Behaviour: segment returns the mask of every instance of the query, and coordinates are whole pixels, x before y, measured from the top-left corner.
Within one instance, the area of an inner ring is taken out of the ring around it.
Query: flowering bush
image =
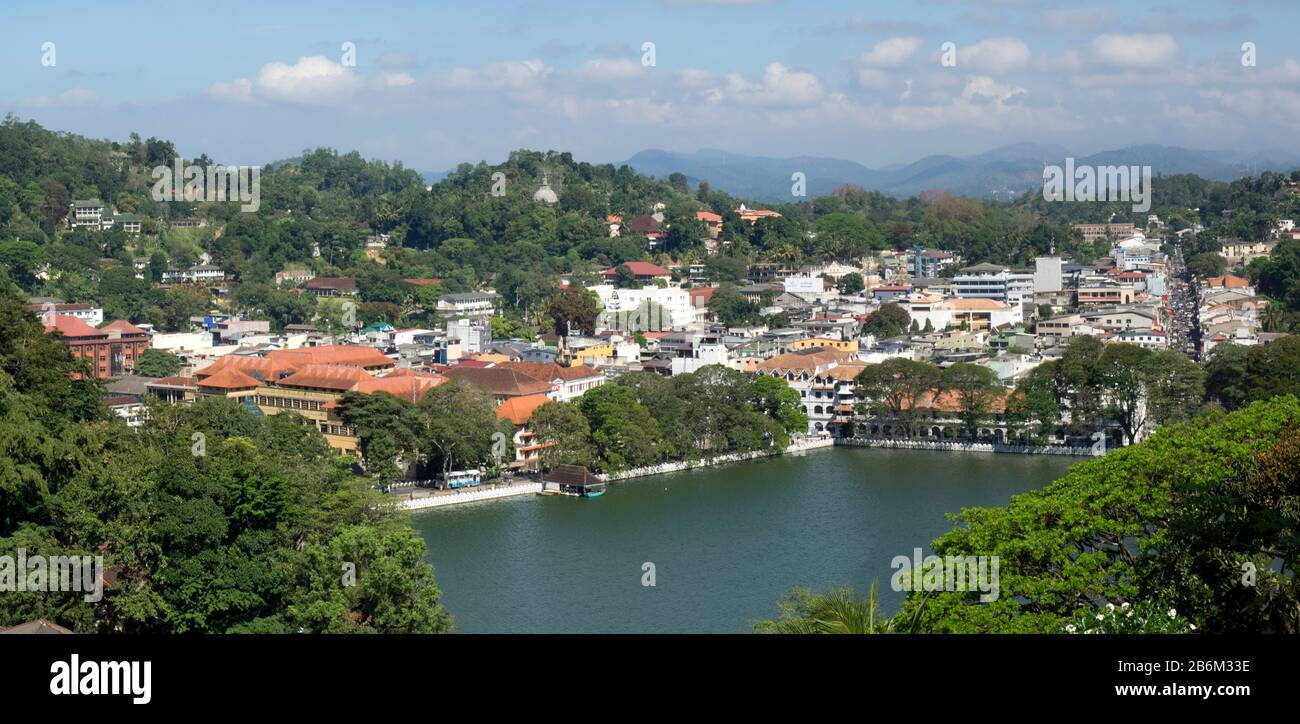
[[[1101,634],[1133,634],[1188,633],[1196,631],[1196,626],[1187,619],[1179,616],[1174,608],[1151,602],[1141,602],[1135,605],[1124,603],[1118,606],[1110,602],[1100,609],[1079,608],[1071,620],[1064,628],[1066,633]]]

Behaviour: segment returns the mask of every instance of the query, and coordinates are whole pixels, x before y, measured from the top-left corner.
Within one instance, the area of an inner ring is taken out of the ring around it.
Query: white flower
[[[1167,613],[1167,615],[1171,618],[1175,618],[1177,614],[1175,609],[1171,608]]]
[[[1097,621],[1104,621],[1104,616],[1101,614],[1097,614],[1095,618],[1096,618]]]
[[[1127,612],[1126,617],[1127,618],[1132,618],[1133,616],[1133,610],[1132,612],[1131,610]]]
[[[1072,634],[1076,632],[1076,625],[1070,624],[1065,627],[1067,633],[1071,633]]]
[[[1126,610],[1130,608],[1130,603],[1126,602],[1121,605],[1121,610]]]
[[[1193,624],[1189,624],[1190,630],[1196,630],[1197,627]]]
[[[1107,606],[1108,611],[1114,611],[1116,607],[1113,603],[1108,603]]]

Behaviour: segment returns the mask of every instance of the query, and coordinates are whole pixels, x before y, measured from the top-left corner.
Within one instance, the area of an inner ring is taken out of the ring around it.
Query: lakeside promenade
[[[808,437],[795,440],[782,452],[758,451],[725,455],[703,459],[667,463],[594,476],[605,482],[615,482],[785,455],[799,455],[810,451],[835,447],[856,447],[997,453],[1004,454],[1091,457],[1103,454],[1090,446],[1036,446],[970,442],[853,438]],[[403,508],[414,511],[441,508],[462,504],[495,500],[543,492],[541,482],[517,477],[518,482],[485,486],[469,490],[439,491],[406,488],[390,494],[400,498]]]
[[[463,491],[437,491],[406,488],[389,494],[401,498],[402,507],[413,511],[441,508],[460,504],[500,499],[542,492],[542,483],[521,478],[521,482],[503,485],[492,485]],[[812,450],[834,447],[834,440],[829,437],[795,439],[782,453],[760,451],[719,456],[700,460],[684,461],[632,469],[608,475],[598,473],[597,478],[606,482],[632,479],[776,456],[780,454],[802,454]]]

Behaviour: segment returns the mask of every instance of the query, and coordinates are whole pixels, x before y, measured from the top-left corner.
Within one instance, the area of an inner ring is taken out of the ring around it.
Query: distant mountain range
[[[908,164],[872,169],[852,161],[822,157],[775,158],[751,156],[710,149],[684,154],[655,149],[640,151],[625,162],[639,173],[662,178],[679,171],[694,184],[706,179],[713,187],[744,198],[768,201],[791,201],[791,175],[798,170],[806,175],[808,197],[822,196],[847,183],[899,197],[912,196],[926,190],[941,190],[972,197],[1005,199],[1042,186],[1044,163],[1063,164],[1066,156],[1074,156],[1076,165],[1150,165],[1157,176],[1190,173],[1209,179],[1227,181],[1269,170],[1287,172],[1300,166],[1300,153],[1280,151],[1244,154],[1186,149],[1159,145],[1139,145],[1087,155],[1072,154],[1065,146],[1017,143],[972,156],[934,155]]]

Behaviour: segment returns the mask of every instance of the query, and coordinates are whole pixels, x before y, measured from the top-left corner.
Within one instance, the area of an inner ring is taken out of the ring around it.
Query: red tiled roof
[[[137,327],[123,320],[116,320],[101,328],[101,332],[117,331],[123,334],[147,334],[144,330]]]
[[[600,376],[603,374],[590,367],[580,365],[567,367],[553,363],[541,363],[508,361],[495,365],[499,368],[511,369],[543,381],[549,381],[557,379],[567,381]]]
[[[503,367],[468,367],[464,365],[456,365],[445,370],[445,376],[486,388],[494,395],[511,397],[550,392],[551,386],[549,382],[543,381],[518,371]]]
[[[661,222],[652,216],[634,216],[627,220],[626,228],[630,231],[636,233],[650,233],[657,232],[661,227]]]
[[[308,281],[305,285],[307,289],[353,289],[357,287],[357,281],[352,278],[317,277]]]
[[[627,266],[633,275],[640,277],[670,276],[670,272],[662,267],[648,262],[640,261],[630,261],[620,265],[616,265],[605,270],[601,273],[606,276],[616,276],[618,267],[621,266]]]
[[[699,287],[688,290],[690,301],[695,306],[706,306],[711,300],[714,294],[717,290],[717,287]]]
[[[696,211],[696,219],[708,223],[720,223],[722,220],[722,216],[718,214],[706,211]]]
[[[52,323],[47,322],[44,332],[58,331],[65,337],[91,337],[105,335],[101,331],[94,328],[76,317],[60,315],[53,315]]]

